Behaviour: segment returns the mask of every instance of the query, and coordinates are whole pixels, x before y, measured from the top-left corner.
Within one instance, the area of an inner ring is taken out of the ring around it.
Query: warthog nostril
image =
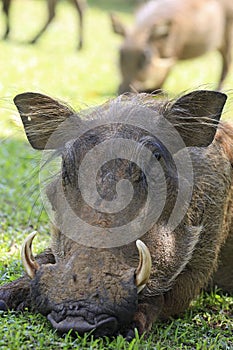
[[[115,333],[117,329],[118,325],[117,319],[116,318],[111,316],[94,323],[95,324],[91,324],[88,322],[82,317],[78,317],[68,316],[60,322],[56,322],[50,313],[47,317],[48,319],[51,323],[54,328],[60,333],[66,333],[72,330],[77,332],[81,335],[85,333],[92,332],[93,335],[99,336],[110,335]]]

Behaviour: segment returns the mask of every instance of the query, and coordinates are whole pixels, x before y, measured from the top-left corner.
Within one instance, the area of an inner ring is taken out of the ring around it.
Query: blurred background
[[[8,129],[8,120],[16,112],[11,100],[16,94],[26,91],[35,91],[44,93],[63,100],[78,108],[98,104],[116,95],[120,80],[120,75],[118,66],[119,54],[119,47],[122,42],[122,38],[113,33],[109,13],[116,12],[124,23],[131,24],[133,20],[133,14],[139,0],[88,0],[88,5],[84,13],[84,42],[82,50],[77,51],[79,33],[77,12],[73,4],[68,1],[62,0],[58,1],[55,18],[41,38],[33,45],[27,44],[39,31],[43,26],[47,17],[47,9],[46,0],[11,0],[10,19],[11,30],[7,40],[0,40],[0,81],[1,133],[11,133],[11,130],[3,130],[3,119],[7,121],[4,125],[4,129]],[[199,87],[212,89],[216,88],[221,68],[221,58],[218,52],[210,52],[201,57],[177,63],[168,77],[163,87],[172,97],[186,90],[191,90]],[[230,90],[233,85],[233,74],[231,70],[224,83],[224,91]],[[5,17],[2,11],[0,17],[0,38],[5,34]],[[226,113],[230,116],[229,107],[231,97],[226,107]]]

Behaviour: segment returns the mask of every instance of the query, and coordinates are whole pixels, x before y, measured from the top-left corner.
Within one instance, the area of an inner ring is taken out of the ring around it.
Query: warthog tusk
[[[35,272],[39,269],[40,266],[39,265],[34,258],[32,252],[32,242],[37,233],[38,232],[34,231],[32,233],[28,235],[28,236],[25,240],[22,246],[21,253],[21,257],[23,265],[29,277],[32,278],[35,276]]]
[[[140,293],[145,286],[149,279],[152,265],[151,256],[149,250],[145,244],[140,240],[137,240],[136,243],[137,249],[138,247],[140,261],[136,271],[136,285],[138,289],[138,293]]]

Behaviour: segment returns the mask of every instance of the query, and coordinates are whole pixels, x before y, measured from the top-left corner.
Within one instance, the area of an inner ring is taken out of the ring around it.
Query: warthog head
[[[161,89],[171,70],[178,61],[194,58],[202,55],[213,50],[218,50],[222,56],[223,62],[218,85],[219,90],[229,69],[228,59],[231,49],[230,41],[232,29],[232,6],[229,1],[214,1],[216,0],[204,1],[190,0],[185,1],[179,0],[153,0],[147,2],[136,11],[133,24],[128,27],[123,24],[114,13],[111,17],[113,30],[117,34],[123,37],[119,52],[119,65],[121,76],[121,82],[119,88],[119,93],[123,93],[128,91],[147,92],[152,92],[157,89]],[[214,23],[211,18],[215,18]]]
[[[134,25],[129,28],[125,26],[115,14],[111,14],[111,18],[113,31],[123,37],[119,52],[119,65],[121,76],[121,82],[118,90],[119,94],[134,90],[141,92],[151,92],[162,87],[163,83],[176,62],[176,57],[168,51],[167,44],[168,39],[171,29],[171,20],[167,16],[166,11],[161,10],[161,6],[155,2],[151,2],[151,4],[147,4],[138,11]],[[167,12],[171,11],[170,6]]]
[[[22,119],[27,137],[33,148],[49,153],[49,158],[43,158],[41,172],[50,164],[49,182],[43,194],[44,202],[52,222],[52,251],[55,263],[41,263],[33,257],[31,247],[35,232],[27,238],[22,249],[23,264],[31,279],[30,295],[34,309],[47,316],[52,325],[60,332],[77,331],[81,334],[91,331],[97,336],[118,334],[125,334],[136,325],[142,331],[149,328],[153,320],[159,316],[163,308],[163,294],[169,290],[177,277],[183,270],[191,258],[201,230],[200,214],[187,214],[192,197],[193,183],[192,163],[188,149],[204,152],[215,136],[216,128],[226,98],[224,94],[208,91],[196,91],[171,102],[161,102],[146,94],[121,96],[99,107],[87,111],[76,113],[69,107],[47,96],[36,93],[26,93],[16,96],[14,100]],[[59,171],[53,169],[56,157],[61,158]],[[204,165],[212,173],[211,164]],[[152,315],[147,319],[144,314]]]

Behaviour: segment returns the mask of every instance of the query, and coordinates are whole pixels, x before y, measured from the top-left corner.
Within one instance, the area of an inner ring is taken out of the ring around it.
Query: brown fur
[[[221,148],[223,148],[225,153],[227,157],[233,166],[233,145],[232,141],[233,137],[233,124],[229,122],[224,122],[223,127],[218,128],[215,138],[215,142],[221,146]]]

